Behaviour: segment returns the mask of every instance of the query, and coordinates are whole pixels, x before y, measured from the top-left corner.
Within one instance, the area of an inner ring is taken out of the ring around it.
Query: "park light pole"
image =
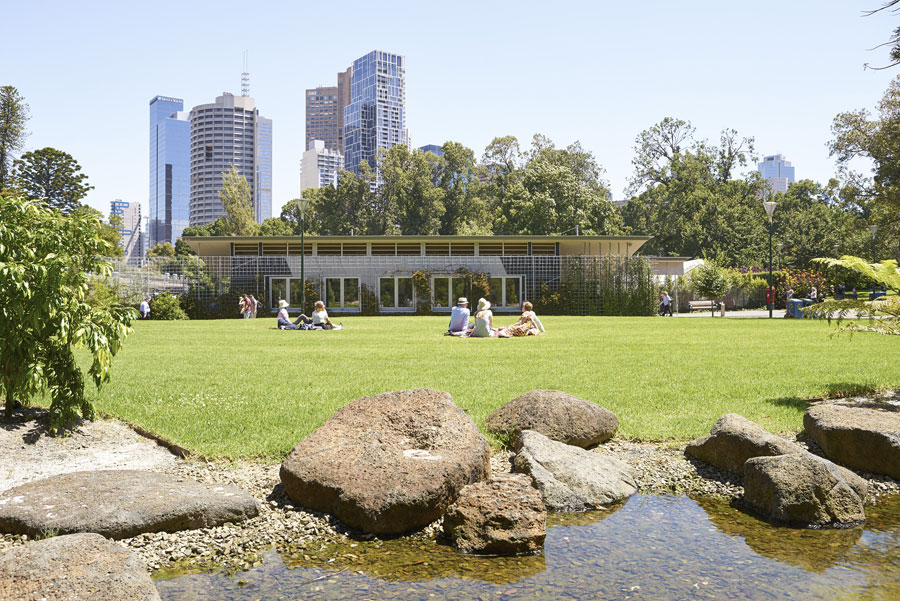
[[[297,200],[300,211],[301,237],[301,305],[300,310],[303,314],[305,310],[305,242],[304,238],[305,228],[305,213],[311,200],[302,197]]]
[[[772,250],[773,228],[773,215],[776,205],[776,201],[764,201],[763,203],[769,222],[769,270],[768,287],[769,296],[768,300],[769,308],[769,318],[773,317],[774,294],[772,262],[773,262]]]
[[[876,264],[876,240],[877,232],[879,228],[879,224],[873,224],[868,226],[871,232],[872,236],[872,262]]]

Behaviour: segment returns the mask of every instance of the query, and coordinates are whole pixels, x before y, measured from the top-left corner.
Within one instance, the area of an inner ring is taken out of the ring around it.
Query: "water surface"
[[[562,600],[637,599],[900,599],[900,498],[867,509],[867,525],[849,530],[803,530],[773,527],[720,501],[682,497],[636,495],[623,505],[605,511],[550,515],[544,555],[512,558],[464,557],[440,542],[403,539],[269,552],[259,567],[230,576],[222,574],[187,574],[155,581],[163,600],[196,601],[204,600],[255,601],[312,599],[483,600],[531,599]]]

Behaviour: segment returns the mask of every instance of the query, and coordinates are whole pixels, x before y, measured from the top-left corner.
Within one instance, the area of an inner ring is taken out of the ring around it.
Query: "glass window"
[[[521,280],[517,277],[512,278],[505,278],[505,306],[518,306],[520,303],[520,296]]]
[[[397,278],[397,298],[399,307],[413,307],[413,296],[414,298],[412,279],[404,277],[405,278]]]
[[[359,308],[360,301],[359,288],[359,280],[356,278],[343,278],[343,307],[348,308]]]
[[[290,298],[289,303],[293,308],[302,310],[302,283],[300,279],[290,279]]]
[[[283,278],[273,278],[271,281],[271,299],[270,307],[278,307],[278,300],[287,299],[287,280]]]
[[[379,289],[379,294],[380,306],[385,307],[395,307],[395,300],[394,291],[395,283],[393,278],[380,278]]]
[[[450,278],[444,277],[435,277],[432,282],[433,302],[435,307],[449,307],[450,287]]]
[[[335,308],[340,307],[341,297],[341,278],[326,278],[326,296],[325,303],[327,308]]]
[[[466,286],[467,282],[466,278],[453,277],[452,280],[452,286],[453,292],[451,300],[451,306],[456,304],[459,297],[465,297],[467,293],[466,292]]]
[[[502,304],[503,286],[503,278],[489,278],[489,294],[487,300],[491,302],[491,304],[499,306]]]

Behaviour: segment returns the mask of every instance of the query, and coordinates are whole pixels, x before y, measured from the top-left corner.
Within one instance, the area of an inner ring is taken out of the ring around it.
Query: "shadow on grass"
[[[826,391],[824,395],[819,397],[803,398],[795,396],[767,399],[767,402],[780,406],[785,406],[795,409],[800,412],[805,412],[811,405],[821,401],[849,397],[872,397],[878,394],[880,387],[872,384],[839,382],[825,385]]]

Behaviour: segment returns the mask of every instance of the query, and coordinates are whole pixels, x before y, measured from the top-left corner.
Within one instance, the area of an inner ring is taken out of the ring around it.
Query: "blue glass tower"
[[[758,169],[763,179],[768,180],[771,187],[774,192],[786,192],[791,183],[795,183],[795,168],[785,158],[782,154],[765,156],[763,162],[758,164]]]
[[[150,102],[150,140],[149,239],[148,248],[167,241],[173,244],[189,223],[190,177],[189,165],[190,147],[190,127],[187,113],[183,111],[183,100],[164,96],[156,96]]]
[[[405,116],[405,57],[397,54],[375,50],[354,61],[352,72],[350,102],[344,113],[344,149],[346,169],[358,174],[360,163],[365,160],[376,174],[378,184],[381,179],[377,171],[376,158],[378,149],[388,149],[395,145],[408,143]]]

